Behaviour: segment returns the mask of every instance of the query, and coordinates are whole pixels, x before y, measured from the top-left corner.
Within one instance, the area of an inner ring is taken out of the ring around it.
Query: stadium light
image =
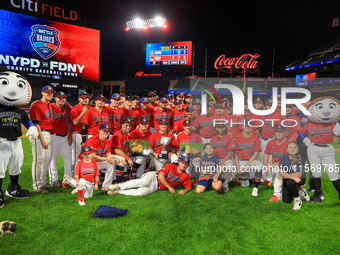
[[[146,30],[149,28],[167,28],[166,19],[159,16],[155,16],[157,17],[151,19],[145,20],[139,19],[141,18],[136,18],[133,20],[126,22],[126,26],[125,30],[128,31],[132,29],[136,29],[138,30],[142,29]]]

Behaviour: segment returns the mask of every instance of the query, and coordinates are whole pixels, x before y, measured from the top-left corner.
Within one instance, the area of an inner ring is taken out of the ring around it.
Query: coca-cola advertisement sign
[[[232,58],[228,57],[227,58],[225,54],[221,54],[215,61],[214,65],[215,69],[221,69],[225,68],[230,69],[230,68],[239,69],[254,69],[258,67],[258,59],[260,56],[260,54],[243,54],[242,56],[238,57],[234,57]]]

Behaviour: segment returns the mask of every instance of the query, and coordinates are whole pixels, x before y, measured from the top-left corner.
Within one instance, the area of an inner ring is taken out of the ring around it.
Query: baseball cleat
[[[67,173],[65,174],[64,175],[62,185],[63,188],[68,188],[69,186],[66,180],[66,179],[68,175]]]
[[[314,195],[310,198],[312,202],[317,203],[323,203],[324,201],[324,200],[323,196],[319,195],[321,196]]]
[[[310,201],[310,198],[307,192],[306,188],[303,188],[298,191],[300,197],[304,199],[306,201]]]
[[[229,185],[227,184],[223,184],[222,187],[222,189],[224,192],[228,192],[229,190]]]
[[[29,197],[30,195],[29,191],[27,190],[23,190],[20,185],[13,185],[9,184],[7,189],[5,193],[6,195],[6,196],[17,199],[24,199]]]
[[[36,192],[41,193],[48,193],[48,191],[44,188],[46,187],[42,187],[36,190],[38,191]]]
[[[118,193],[119,191],[119,185],[117,184],[110,184],[108,187],[108,195],[113,195]]]
[[[293,205],[293,210],[298,210],[300,209],[302,205],[302,201],[300,197],[296,197],[298,198],[294,198]]]
[[[254,187],[252,191],[252,196],[258,196],[258,188]]]
[[[271,181],[267,181],[263,184],[266,186],[268,186],[272,185],[272,182]]]
[[[77,194],[78,192],[78,188],[76,188],[72,190],[71,193],[72,194]]]
[[[80,206],[85,206],[85,203],[83,197],[82,199],[78,199],[78,202]]]
[[[282,198],[275,195],[268,200],[274,202],[281,200]]]

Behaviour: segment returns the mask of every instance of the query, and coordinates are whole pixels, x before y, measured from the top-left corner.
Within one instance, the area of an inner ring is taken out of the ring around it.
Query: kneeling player
[[[172,194],[176,193],[174,187],[181,185],[186,188],[178,192],[181,196],[192,190],[192,186],[189,175],[185,171],[188,166],[190,161],[189,157],[184,156],[180,158],[178,165],[170,163],[166,165],[158,172],[153,171],[147,173],[143,175],[141,179],[136,179],[128,181],[123,183],[111,185],[109,187],[108,195],[112,195],[117,193],[125,195],[136,196],[144,196],[150,194],[159,190],[169,190]],[[137,187],[139,189],[132,189]]]

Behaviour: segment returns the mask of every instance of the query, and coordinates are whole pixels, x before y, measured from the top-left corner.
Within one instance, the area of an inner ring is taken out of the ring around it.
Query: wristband
[[[131,159],[126,155],[123,156],[125,160],[129,161]]]
[[[95,184],[98,185],[98,181],[95,181]]]

